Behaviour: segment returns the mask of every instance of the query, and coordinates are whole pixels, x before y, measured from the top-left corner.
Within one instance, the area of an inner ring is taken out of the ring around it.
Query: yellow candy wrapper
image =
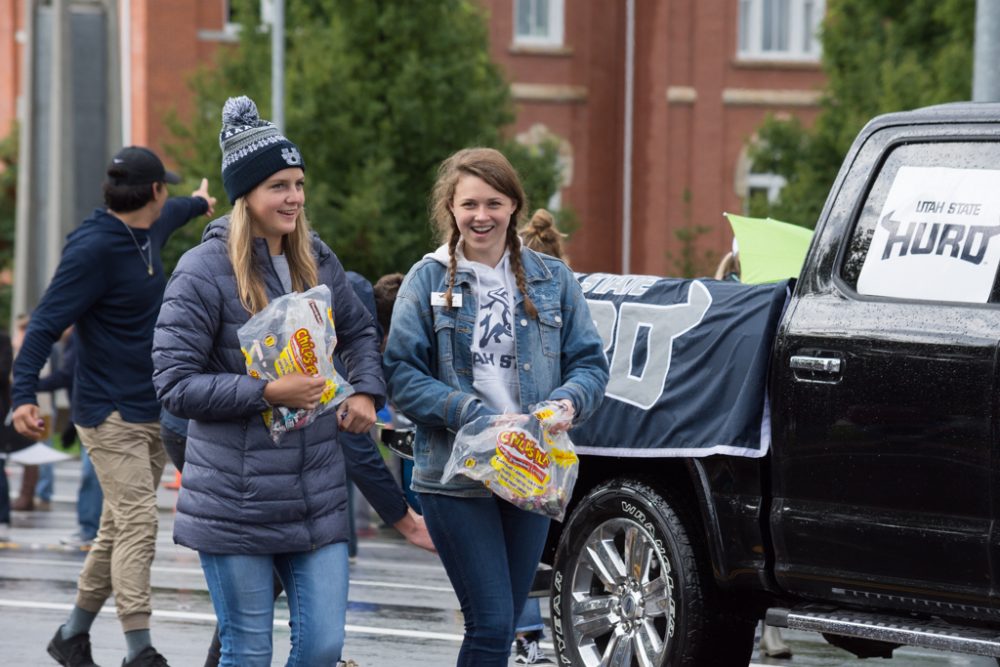
[[[294,292],[275,299],[243,325],[237,332],[249,376],[270,380],[275,380],[289,373],[300,373],[326,378],[326,386],[318,407],[312,410],[299,409],[277,406],[264,412],[262,417],[276,445],[286,432],[304,427],[312,422],[321,414],[334,408],[355,391],[336,371],[332,359],[337,339],[332,312],[330,290],[324,284],[303,292]]]
[[[463,427],[456,436],[454,446],[441,481],[448,482],[458,473],[481,482],[495,494],[518,507],[562,521],[578,474],[579,461],[572,442],[565,432],[554,433],[549,429],[556,424],[565,425],[572,418],[560,403],[544,402],[534,406],[530,415],[502,415],[480,418]]]

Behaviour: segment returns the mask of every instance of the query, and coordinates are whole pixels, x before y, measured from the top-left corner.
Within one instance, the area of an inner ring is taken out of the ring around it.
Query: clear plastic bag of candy
[[[458,433],[441,481],[446,483],[459,473],[481,482],[495,494],[520,508],[562,520],[578,474],[579,461],[572,442],[564,430],[554,433],[552,426],[567,426],[573,417],[561,403],[547,401],[534,405],[530,414],[507,414],[479,418],[464,426]]]
[[[248,320],[237,332],[249,376],[269,380],[275,380],[287,374],[296,372],[326,378],[326,386],[318,407],[311,410],[276,406],[264,412],[262,416],[274,442],[278,443],[284,433],[307,426],[320,414],[333,409],[355,391],[336,371],[332,359],[337,340],[329,288],[323,284],[303,292],[294,292],[272,300],[266,307]]]

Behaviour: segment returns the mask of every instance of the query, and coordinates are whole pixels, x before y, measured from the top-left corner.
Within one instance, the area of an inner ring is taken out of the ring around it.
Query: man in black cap
[[[152,382],[151,344],[166,281],[160,253],[171,233],[195,217],[212,213],[216,199],[209,195],[207,178],[190,197],[168,198],[167,185],[181,182],[150,149],[133,146],[118,151],[108,167],[104,188],[105,209],[98,209],[68,236],[57,271],[33,314],[20,352],[15,362],[12,398],[14,426],[22,435],[39,440],[44,434],[36,397],[39,374],[55,342],[69,325],[76,323],[78,353],[72,402],[72,419],[90,456],[106,498],[99,530],[80,575],[75,607],[48,645],[48,653],[64,666],[92,666],[89,627],[112,592],[128,646],[124,667],[168,665],[152,645],[149,632],[151,611],[150,568],[154,556],[157,527],[156,490],[166,459],[159,433],[159,407]]]

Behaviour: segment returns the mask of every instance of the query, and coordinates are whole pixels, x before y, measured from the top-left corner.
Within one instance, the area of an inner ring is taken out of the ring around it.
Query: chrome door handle
[[[790,369],[829,374],[840,374],[842,366],[841,360],[834,358],[803,356],[804,355],[793,355],[790,359]]]

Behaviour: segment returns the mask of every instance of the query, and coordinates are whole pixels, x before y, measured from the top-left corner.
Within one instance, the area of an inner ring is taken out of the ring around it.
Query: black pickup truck
[[[565,523],[553,523],[546,560],[552,564],[549,594],[558,663],[568,665],[746,667],[751,656],[755,624],[765,616],[771,625],[821,632],[831,642],[862,656],[889,655],[897,645],[915,645],[962,653],[1000,657],[1000,276],[1000,106],[962,103],[886,115],[872,120],[857,137],[828,196],[800,277],[788,284],[757,287],[680,280],[675,314],[641,310],[642,305],[665,305],[654,293],[658,278],[580,276],[612,358],[612,386],[599,415],[573,432],[581,453],[580,475]],[[741,290],[763,296],[747,307],[762,315],[756,329],[704,335],[716,306],[737,307]],[[647,393],[684,385],[701,402],[693,417],[664,418],[681,413]],[[736,400],[744,406],[735,426],[730,421]]]

